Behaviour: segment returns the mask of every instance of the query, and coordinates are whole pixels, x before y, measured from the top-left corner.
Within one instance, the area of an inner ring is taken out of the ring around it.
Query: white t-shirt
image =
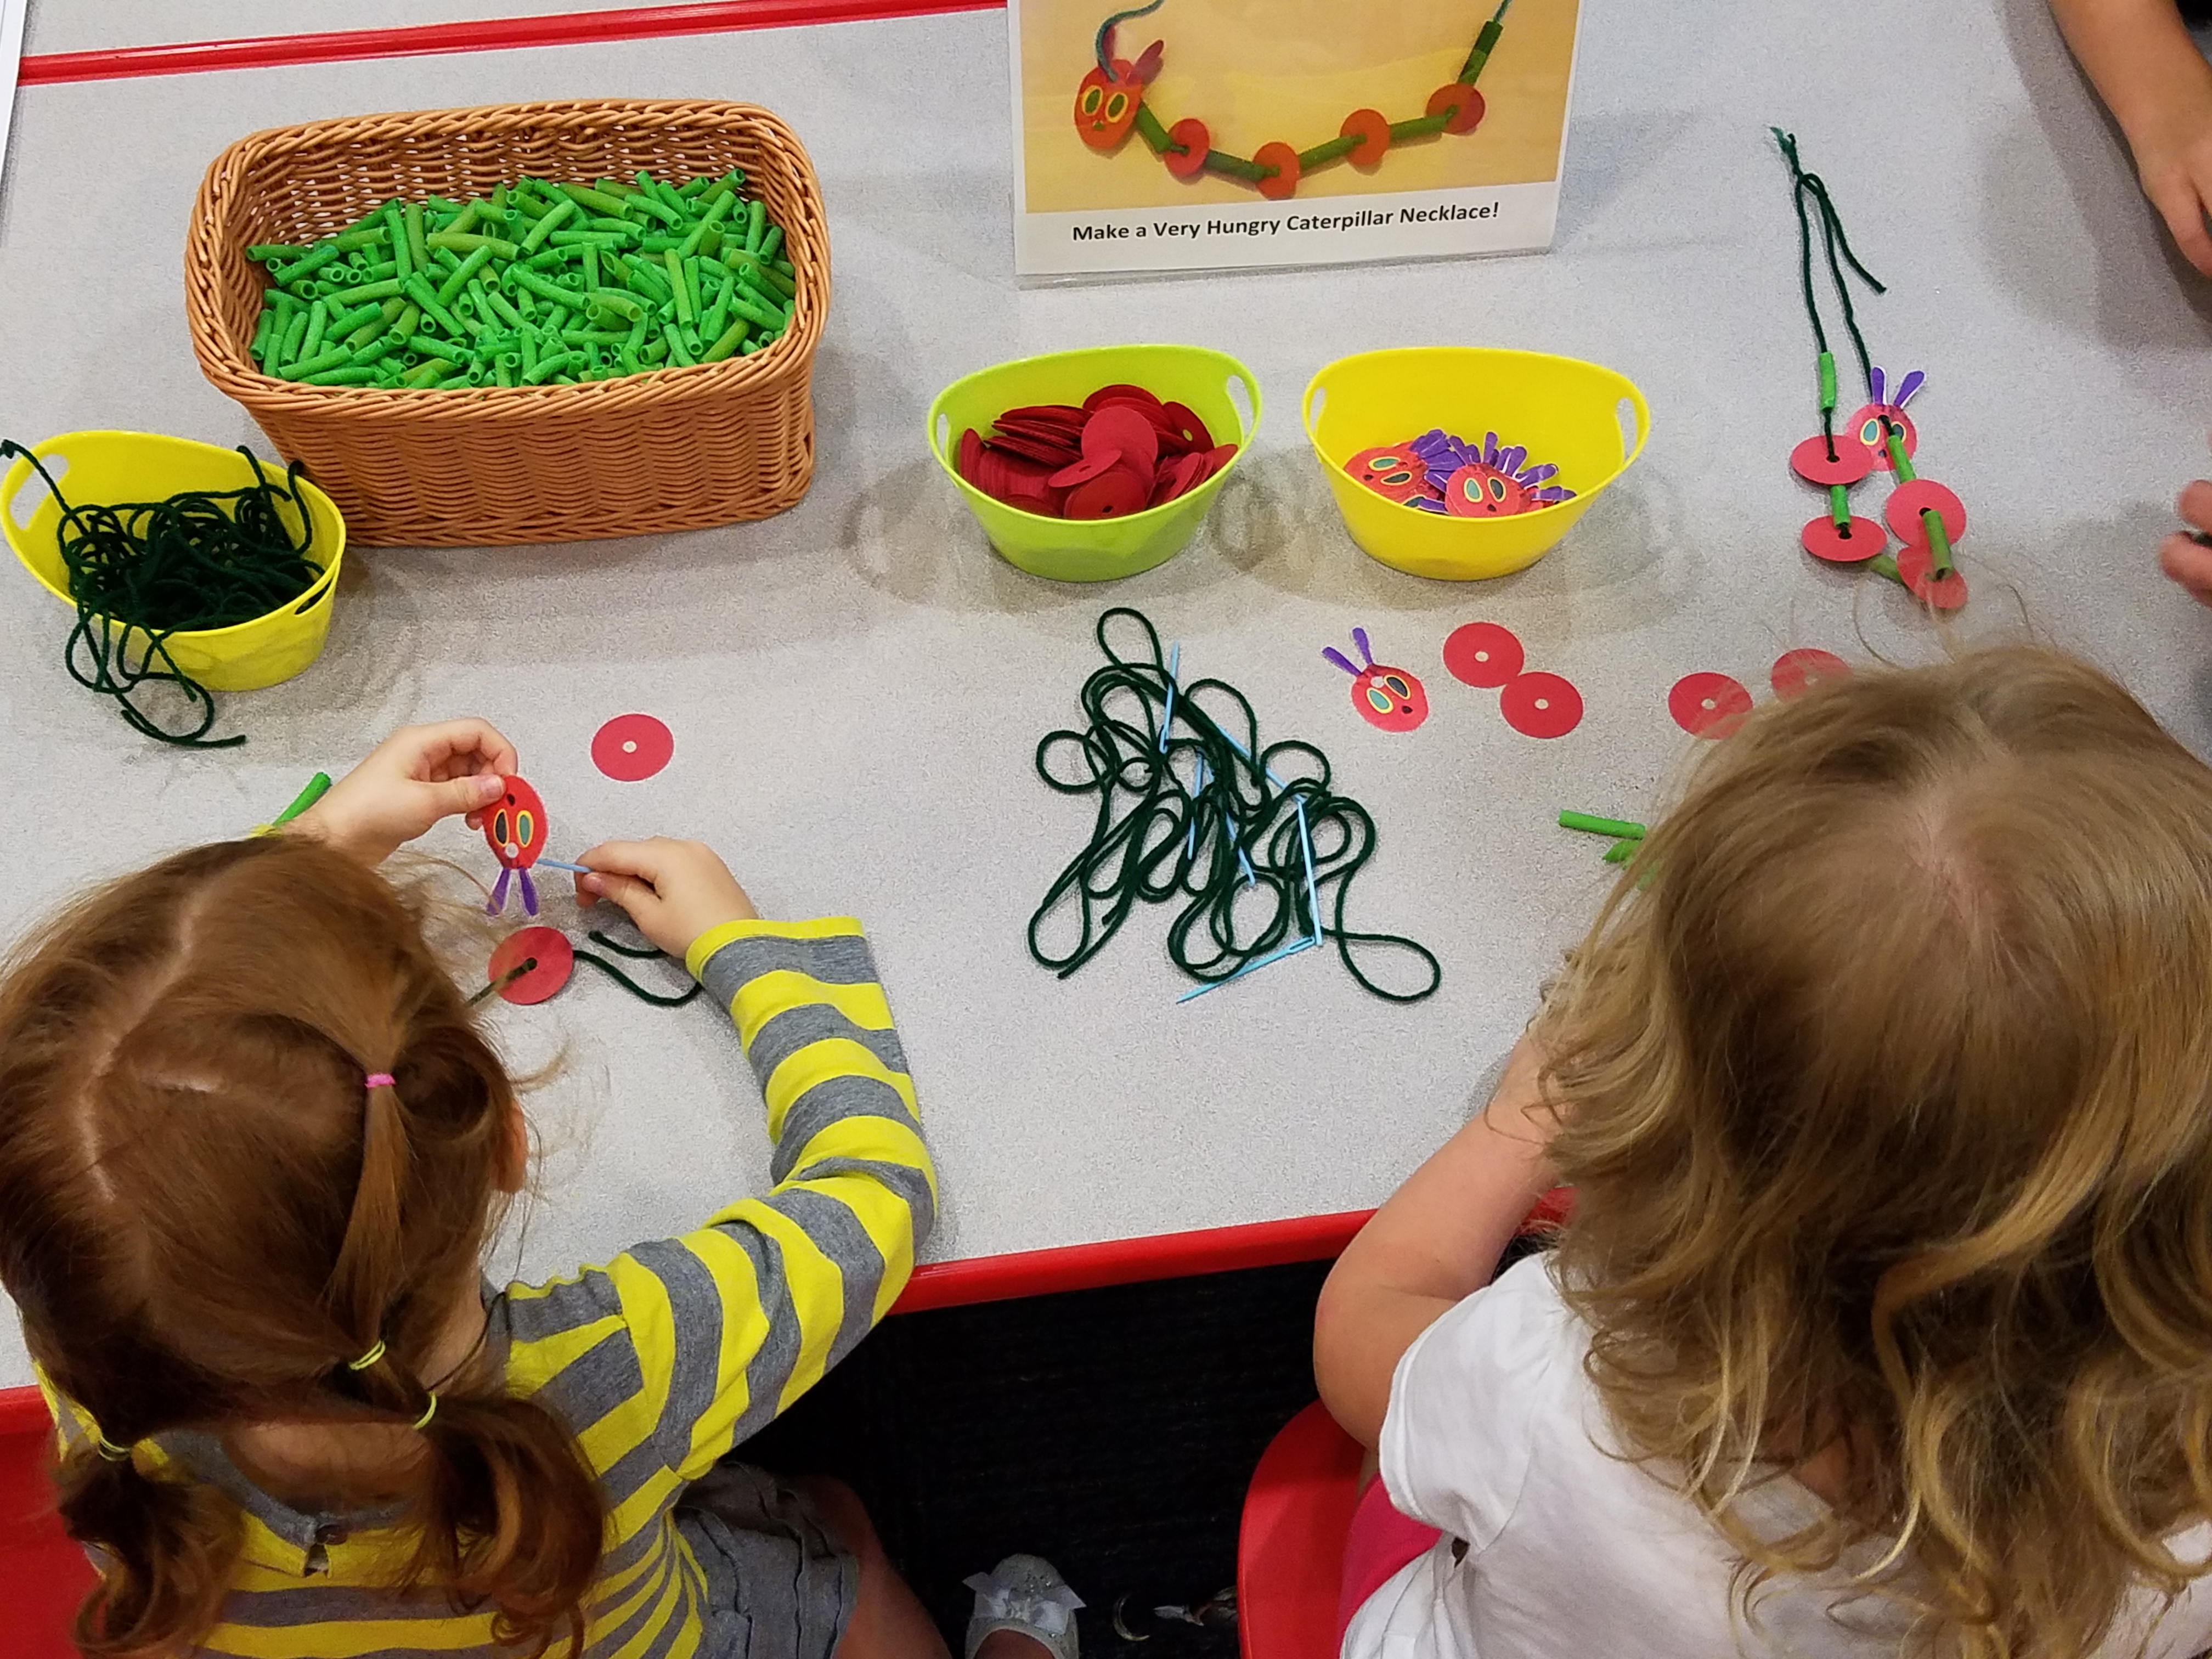
[[[1443,1542],[1396,1574],[1358,1609],[1346,1633],[1341,1659],[1721,1659],[1732,1655],[1814,1659],[1894,1659],[1906,1625],[1893,1604],[1881,1598],[1842,1599],[1831,1581],[1770,1581],[1754,1598],[1755,1630],[1736,1615],[1731,1579],[1739,1558],[1689,1501],[1641,1465],[1622,1460],[1601,1401],[1583,1370],[1589,1329],[1565,1303],[1542,1255],[1525,1260],[1443,1316],[1410,1346],[1396,1369],[1379,1448],[1381,1475],[1397,1509],[1445,1534]],[[2144,1659],[2187,1659],[2212,1645],[2212,1578],[2200,1579],[2158,1621]],[[1742,1500],[1743,1518],[1762,1536],[1779,1537],[1820,1515],[1820,1499],[1786,1476],[1761,1484]],[[2143,1590],[2102,1652],[2131,1656],[2161,1601]],[[2175,1540],[2186,1557],[2212,1547],[2212,1526]],[[1881,1559],[1871,1545],[1843,1565],[1863,1571]]]

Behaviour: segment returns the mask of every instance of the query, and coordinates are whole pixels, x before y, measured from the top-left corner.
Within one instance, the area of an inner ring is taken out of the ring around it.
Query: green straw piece
[[[734,354],[744,342],[751,325],[746,319],[740,317],[706,349],[700,360],[704,362],[714,362],[723,361]]]
[[[1632,821],[1619,820],[1563,809],[1559,815],[1558,822],[1561,827],[1579,831],[1632,840],[1641,838],[1648,833],[1646,826]]]

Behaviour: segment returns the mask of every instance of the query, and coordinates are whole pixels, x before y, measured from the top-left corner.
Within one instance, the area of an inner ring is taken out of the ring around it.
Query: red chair
[[[1237,1592],[1242,1659],[1336,1659],[1336,1624],[1342,1587],[1345,1547],[1358,1496],[1358,1475],[1365,1454],[1316,1401],[1291,1419],[1267,1447],[1248,1489],[1240,1526]],[[1553,1230],[1565,1224],[1572,1212],[1572,1189],[1560,1187],[1545,1196],[1522,1222],[1522,1232]]]
[[[54,1459],[54,1431],[47,1411],[35,1389],[0,1390],[0,1628],[9,1632],[4,1648],[10,1659],[79,1659],[68,1632],[78,1607],[94,1582],[94,1574],[80,1548],[67,1537],[56,1514],[51,1475]]]
[[[1264,1452],[1247,1492],[1240,1528],[1237,1584],[1240,1642],[1243,1659],[1334,1659],[1346,1540],[1355,1508],[1364,1449],[1345,1434],[1318,1401],[1301,1411],[1279,1431]]]

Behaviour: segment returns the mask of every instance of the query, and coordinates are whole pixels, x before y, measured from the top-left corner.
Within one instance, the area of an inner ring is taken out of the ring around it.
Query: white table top
[[[945,1209],[930,1256],[971,1255],[1370,1206],[1457,1123],[1605,884],[1595,843],[1552,827],[1560,806],[1642,817],[1691,748],[1663,705],[1680,674],[1723,669],[1757,690],[1785,647],[1926,658],[1942,647],[1887,584],[1814,567],[1794,543],[1816,502],[1784,466],[1814,416],[1786,179],[1765,124],[1793,125],[1890,295],[1867,307],[1877,362],[1925,368],[1923,464],[1969,503],[1970,636],[2031,627],[2107,665],[2202,749],[2212,623],[2155,572],[2178,485],[2203,468],[2209,295],[2166,255],[2125,161],[2036,0],[1867,0],[1820,35],[1785,9],[1729,0],[1672,27],[1591,0],[1555,252],[1543,258],[1023,290],[1012,281],[1004,16],[993,13],[624,44],[27,88],[0,223],[8,432],[26,441],[87,426],[137,427],[233,443],[259,436],[199,375],[185,340],[178,275],[185,213],[206,161],[246,130],[340,113],[556,96],[720,96],[766,103],[794,125],[821,170],[833,228],[836,295],[815,380],[822,466],[808,500],[778,520],[681,537],[533,550],[362,552],[350,560],[326,657],[295,683],[225,702],[243,750],[184,756],[143,742],[59,667],[67,615],[20,574],[0,569],[0,832],[15,850],[0,930],[12,933],[81,883],[264,818],[316,768],[340,769],[401,722],[475,711],[515,738],[568,854],[605,834],[697,834],[724,849],[767,914],[858,913],[874,936],[943,1167]],[[1139,915],[1100,959],[1063,984],[1028,960],[1024,924],[1087,830],[1087,808],[1048,793],[1030,769],[1037,737],[1074,719],[1097,613],[1117,602],[1146,610],[1187,665],[1243,687],[1269,733],[1315,738],[1382,828],[1354,913],[1437,950],[1443,989],[1412,1008],[1374,1001],[1319,954],[1178,1008],[1160,909]],[[1639,381],[1655,411],[1650,450],[1553,554],[1518,577],[1472,586],[1423,582],[1372,563],[1348,541],[1297,424],[1297,393],[1323,362],[1383,343],[1517,345],[1605,362]],[[1254,454],[1189,551],[1131,582],[1085,589],[1030,580],[994,556],[921,446],[927,401],[957,375],[1030,351],[1148,337],[1213,344],[1253,368],[1270,402]],[[767,1151],[737,1045],[703,1009],[663,1013],[582,975],[552,1004],[501,1018],[520,1060],[567,1046],[568,1073],[534,1102],[551,1154],[520,1261],[544,1273],[688,1223],[763,1177]],[[1474,618],[1504,621],[1587,699],[1582,729],[1555,744],[1519,738],[1437,661],[1443,635]],[[1357,625],[1428,680],[1436,713],[1407,738],[1361,726],[1319,650]],[[601,720],[635,708],[671,722],[678,758],[646,784],[604,780],[586,751]],[[433,847],[489,867],[458,828]],[[9,1345],[0,1384],[28,1376]]]

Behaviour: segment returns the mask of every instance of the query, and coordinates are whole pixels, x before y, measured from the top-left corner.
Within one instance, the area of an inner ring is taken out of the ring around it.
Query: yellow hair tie
[[[436,1412],[440,1396],[434,1391],[428,1394],[428,1402],[423,1412],[412,1425],[416,1431],[424,1430],[431,1422]]]
[[[131,1459],[131,1454],[129,1449],[117,1446],[106,1439],[104,1434],[94,1434],[95,1449],[102,1459],[113,1462],[129,1462]]]
[[[380,1339],[374,1346],[359,1358],[348,1363],[347,1368],[349,1371],[357,1372],[366,1370],[375,1364],[386,1356],[386,1344]]]

